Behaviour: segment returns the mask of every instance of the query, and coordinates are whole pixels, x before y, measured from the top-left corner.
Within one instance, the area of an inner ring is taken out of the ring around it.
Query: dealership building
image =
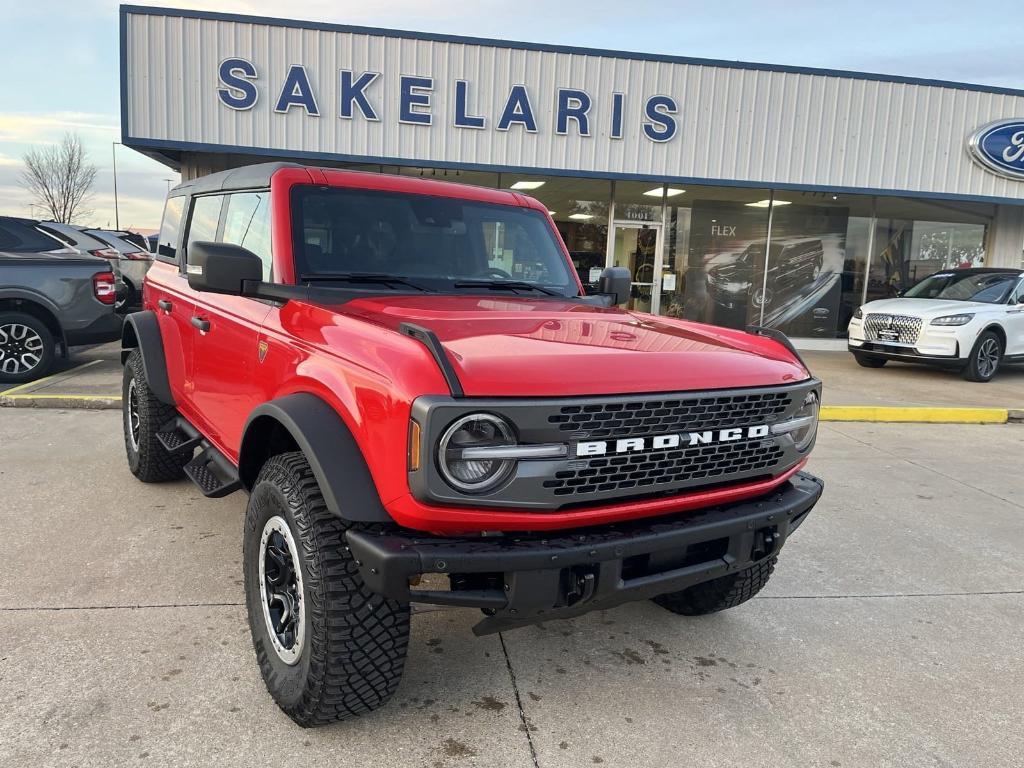
[[[520,190],[546,204],[586,284],[606,265],[627,266],[633,273],[631,308],[728,325],[763,324],[830,347],[842,337],[852,311],[864,301],[891,296],[929,274],[960,265],[1024,267],[1024,91],[892,76],[600,50],[193,11],[123,6],[121,10],[122,142],[180,171],[184,179],[252,163],[286,160]]]

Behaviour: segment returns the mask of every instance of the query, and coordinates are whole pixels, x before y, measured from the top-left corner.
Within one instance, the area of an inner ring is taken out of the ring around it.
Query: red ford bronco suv
[[[207,497],[248,490],[243,547],[245,595],[256,656],[268,689],[281,708],[301,726],[318,725],[367,712],[386,702],[399,684],[408,642],[411,602],[482,609],[475,633],[486,634],[648,598],[677,615],[705,614],[739,605],[765,586],[786,537],[801,524],[822,493],[822,481],[802,471],[815,440],[820,387],[782,334],[757,328],[742,332],[624,311],[631,278],[624,268],[606,269],[594,295],[586,295],[546,207],[519,193],[418,179],[282,164],[264,164],[213,174],[175,187],[166,204],[156,259],[144,286],[144,310],[128,316],[124,332],[123,423],[129,467],[145,483],[189,477]]]

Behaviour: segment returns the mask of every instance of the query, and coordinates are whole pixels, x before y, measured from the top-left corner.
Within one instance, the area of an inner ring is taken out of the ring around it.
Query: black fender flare
[[[122,331],[121,364],[125,363],[132,349],[138,348],[141,353],[144,370],[149,388],[160,401],[172,406],[176,405],[171,393],[161,332],[156,314],[151,309],[126,315]]]
[[[251,491],[261,468],[267,459],[276,452],[273,443],[278,429],[283,429],[303,453],[309,463],[329,511],[340,518],[352,522],[392,522],[382,503],[364,456],[345,422],[330,405],[318,396],[308,393],[295,393],[259,405],[250,415],[244,428],[239,457],[239,476],[246,491]]]

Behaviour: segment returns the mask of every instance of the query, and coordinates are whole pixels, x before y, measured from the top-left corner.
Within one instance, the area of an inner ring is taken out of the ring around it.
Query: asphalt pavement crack
[[[0,612],[29,612],[33,611],[46,612],[76,611],[113,610],[133,610],[183,608],[207,608],[230,607],[243,607],[245,603],[237,602],[199,602],[195,603],[136,604],[116,605],[53,606],[22,606],[8,607],[0,606]]]
[[[520,717],[522,730],[524,731],[528,744],[533,764],[535,768],[539,768],[539,762],[535,746],[532,740],[530,729],[530,724],[524,710],[515,674],[505,642],[504,638],[502,633],[498,633],[500,643],[504,655],[516,702],[517,709]]]

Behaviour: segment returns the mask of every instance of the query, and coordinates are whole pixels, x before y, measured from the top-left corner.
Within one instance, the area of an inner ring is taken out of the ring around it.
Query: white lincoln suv
[[[1024,363],[1024,272],[1015,269],[973,268],[948,270],[931,275],[904,292],[899,298],[869,302],[856,310],[849,325],[849,349],[862,367],[880,368],[889,360],[930,364],[960,369],[969,381],[989,382],[1003,363]]]

